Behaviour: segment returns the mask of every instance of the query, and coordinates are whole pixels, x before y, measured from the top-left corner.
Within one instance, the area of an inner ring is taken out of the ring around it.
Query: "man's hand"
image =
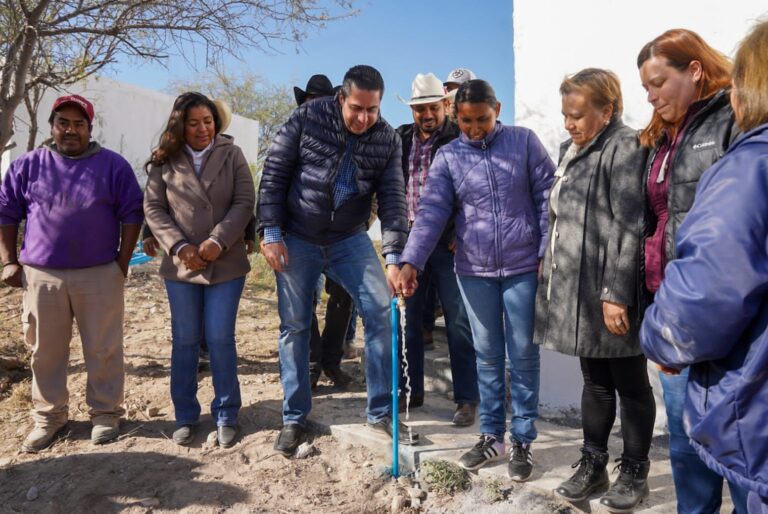
[[[274,271],[279,272],[283,272],[289,261],[287,248],[283,242],[276,242],[267,244],[262,243],[261,247],[262,253],[267,261]]]
[[[9,286],[18,288],[22,287],[22,282],[21,278],[22,274],[22,266],[17,263],[8,264],[3,267],[0,276],[0,280]]]
[[[187,269],[191,271],[197,271],[207,267],[207,262],[200,257],[198,247],[194,245],[188,244],[179,251],[177,255]]]
[[[402,294],[406,297],[411,297],[415,292],[418,286],[417,276],[418,272],[416,268],[410,264],[406,263],[400,270],[396,290],[398,294]]]
[[[390,292],[390,294],[394,296],[398,292],[397,289],[400,271],[398,265],[391,264],[386,266],[386,279]]]
[[[198,254],[203,260],[208,262],[212,262],[218,259],[222,252],[221,247],[211,239],[206,239],[198,248]]]
[[[613,334],[619,336],[627,334],[630,328],[627,305],[605,301],[603,303],[603,308],[604,322],[608,330]]]
[[[130,260],[130,256],[126,261],[126,259],[119,255],[116,260],[116,262],[120,268],[123,274],[123,276],[127,278]]]
[[[247,255],[251,255],[254,251],[255,247],[255,242],[251,240],[245,240],[245,244],[246,250]]]
[[[159,243],[155,237],[148,237],[142,241],[143,249],[145,254],[151,257],[156,258],[159,247]]]

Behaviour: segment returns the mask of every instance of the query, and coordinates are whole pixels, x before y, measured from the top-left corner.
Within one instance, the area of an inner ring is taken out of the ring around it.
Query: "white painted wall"
[[[624,122],[639,129],[649,121],[651,112],[637,72],[636,57],[643,45],[668,29],[681,27],[696,31],[712,46],[732,57],[739,42],[756,20],[768,12],[768,4],[763,0],[743,0],[725,3],[713,0],[644,0],[640,2],[617,2],[613,0],[548,0],[540,2],[516,0],[514,13],[516,80],[515,107],[517,124],[531,128],[538,134],[555,161],[559,143],[567,138],[562,122],[559,87],[564,76],[588,67],[608,68],[618,74],[622,84],[625,108]],[[542,357],[541,401],[546,407],[556,410],[579,408],[582,382],[577,359],[544,351]],[[658,407],[657,428],[665,426],[666,421],[655,369],[650,369]]]
[[[92,138],[103,146],[120,153],[128,160],[142,185],[146,178],[143,167],[167,122],[175,97],[156,91],[141,88],[102,77],[95,77],[69,87],[67,93],[79,94],[94,103],[95,117]],[[236,115],[225,133],[233,136],[249,162],[255,162],[258,149],[258,122]],[[13,140],[18,146],[3,155],[1,170],[4,172],[10,162],[25,152],[29,128],[29,119],[23,106],[16,113],[15,135]],[[50,135],[50,128],[47,122],[54,99],[66,93],[49,91],[43,99],[38,114],[38,145]]]

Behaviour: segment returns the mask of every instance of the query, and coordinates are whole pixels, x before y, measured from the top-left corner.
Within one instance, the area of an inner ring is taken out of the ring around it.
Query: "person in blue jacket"
[[[694,448],[708,467],[748,493],[747,511],[768,513],[768,21],[756,27],[741,44],[735,58],[731,100],[737,124],[743,133],[732,143],[724,157],[704,173],[699,183],[693,207],[677,232],[676,258],[668,264],[654,303],[647,309],[641,332],[641,345],[648,358],[667,368],[678,369],[690,366],[684,409],[684,425]]]

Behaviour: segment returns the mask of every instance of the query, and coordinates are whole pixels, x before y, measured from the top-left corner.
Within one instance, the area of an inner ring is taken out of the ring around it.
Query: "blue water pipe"
[[[399,360],[398,356],[399,338],[399,320],[398,297],[393,297],[391,301],[392,346],[392,398],[393,448],[392,476],[396,478],[399,477],[399,436],[398,432],[399,426],[398,394],[399,384]]]

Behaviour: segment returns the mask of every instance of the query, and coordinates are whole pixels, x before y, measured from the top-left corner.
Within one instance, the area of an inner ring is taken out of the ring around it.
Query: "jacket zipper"
[[[503,270],[501,266],[500,227],[498,208],[497,187],[495,178],[492,172],[488,156],[488,146],[486,140],[483,139],[481,147],[486,166],[486,170],[491,188],[491,195],[493,211],[494,221],[495,251],[495,263],[499,277],[503,277]]]

